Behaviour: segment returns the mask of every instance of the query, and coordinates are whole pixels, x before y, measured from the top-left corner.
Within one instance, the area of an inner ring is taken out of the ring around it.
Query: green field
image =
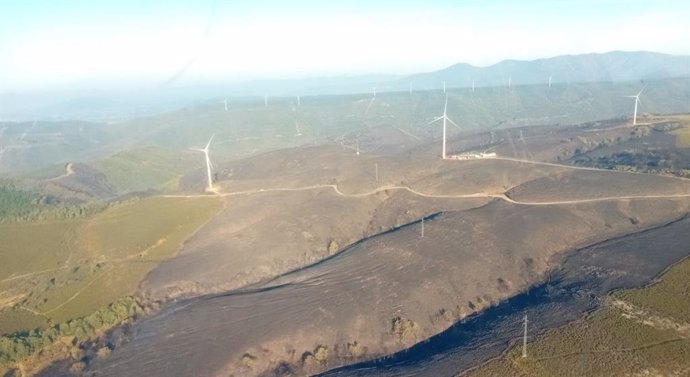
[[[681,148],[690,148],[690,116],[686,115],[676,115],[674,116],[669,116],[666,118],[674,120],[679,122],[681,126],[680,128],[673,131],[672,134],[676,135],[676,147]]]
[[[581,320],[558,329],[551,330],[528,345],[528,358],[522,358],[520,346],[508,351],[506,356],[493,361],[466,375],[474,377],[499,376],[685,376],[690,374],[690,284],[690,260],[685,260],[672,268],[656,283],[644,288],[620,291],[612,295],[603,307]]]
[[[0,258],[3,262],[0,266],[0,333],[4,334],[40,327],[87,315],[122,297],[133,293],[144,276],[161,261],[175,253],[181,243],[221,207],[221,199],[210,197],[172,198],[156,197],[131,201],[111,206],[102,212],[80,219],[10,223],[0,224]]]
[[[690,148],[690,128],[685,128],[683,129],[675,132],[676,138],[676,146],[680,148]]]

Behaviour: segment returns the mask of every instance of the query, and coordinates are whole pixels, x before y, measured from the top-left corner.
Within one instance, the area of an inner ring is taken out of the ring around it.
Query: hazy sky
[[[504,59],[530,59],[557,55],[616,50],[645,50],[681,54],[690,53],[690,6],[687,1],[602,1],[588,0],[566,1],[433,1],[345,1],[339,2],[307,0],[280,1],[82,0],[0,0],[0,91],[51,88],[133,82],[141,86],[158,85],[172,79],[177,84],[216,80],[245,80],[249,79],[371,73],[407,73],[439,69],[458,62],[489,65]]]

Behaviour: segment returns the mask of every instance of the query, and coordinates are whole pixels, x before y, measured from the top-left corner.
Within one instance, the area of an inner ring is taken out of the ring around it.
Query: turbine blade
[[[442,119],[443,119],[442,115],[441,117],[437,117],[431,121],[425,124],[425,126],[427,126],[436,122]]]
[[[189,148],[190,150],[195,151],[201,152],[205,152],[205,150],[204,149],[196,148]]]
[[[457,128],[461,130],[462,130],[462,127],[458,126],[455,122],[450,119],[451,118],[446,117],[447,121],[449,122]]]
[[[639,96],[645,89],[647,85],[645,85],[637,94],[636,96],[639,97]]]
[[[208,150],[209,147],[215,135],[214,133],[209,140],[205,148],[203,149]]]

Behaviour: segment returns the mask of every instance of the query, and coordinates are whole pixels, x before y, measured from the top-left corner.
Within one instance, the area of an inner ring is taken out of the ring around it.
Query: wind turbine
[[[630,96],[625,96],[628,98],[634,98],[635,100],[634,108],[633,121],[633,125],[636,125],[637,112],[639,103],[640,103],[639,97],[643,91],[646,87],[645,85],[636,95]]]
[[[444,120],[443,121],[442,155],[442,159],[446,159],[446,144],[447,122],[449,122],[460,129],[460,127],[447,116],[447,110],[448,96],[446,95],[443,115],[438,117],[437,117],[427,124],[428,125],[432,124],[440,120]]]
[[[549,76],[548,81],[548,87],[551,88],[552,84],[552,76]]]
[[[195,151],[202,152],[205,154],[205,160],[207,169],[208,187],[208,191],[212,191],[213,190],[212,183],[211,162],[209,156],[209,148],[212,141],[215,135],[212,135],[205,147],[203,149],[197,148],[190,148],[190,149]]]
[[[299,95],[298,94],[296,98],[297,100],[297,107],[300,107],[301,105],[301,100]]]
[[[228,110],[228,105],[227,98],[224,99],[224,104],[225,112],[229,111]]]

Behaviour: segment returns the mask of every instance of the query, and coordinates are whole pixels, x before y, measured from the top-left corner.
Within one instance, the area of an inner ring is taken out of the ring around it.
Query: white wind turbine
[[[633,121],[633,125],[636,125],[637,112],[640,101],[639,97],[643,91],[646,87],[645,85],[636,95],[630,96],[625,96],[628,98],[634,98],[635,100],[634,108]]]
[[[447,116],[447,110],[448,96],[446,95],[443,115],[435,118],[430,122],[426,124],[429,125],[443,119],[443,126],[442,149],[442,159],[446,159],[446,142],[447,126],[447,122],[449,122],[455,126],[461,128]]]
[[[189,148],[192,150],[202,152],[205,154],[205,160],[207,169],[208,187],[208,191],[213,191],[212,180],[211,166],[211,162],[209,156],[209,148],[212,141],[215,135],[212,135],[207,144],[203,149],[197,148]]]

